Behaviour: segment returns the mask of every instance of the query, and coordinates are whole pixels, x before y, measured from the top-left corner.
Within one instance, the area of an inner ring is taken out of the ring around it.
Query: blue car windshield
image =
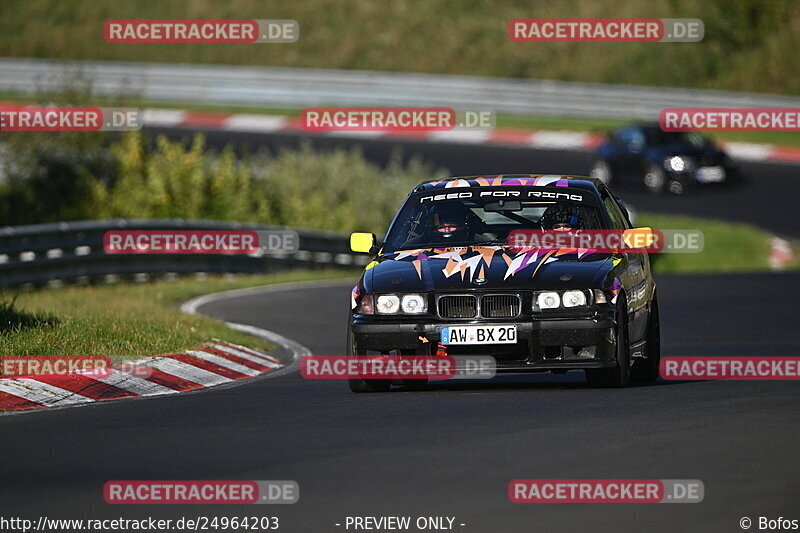
[[[644,128],[647,145],[688,145],[697,148],[703,148],[710,142],[700,134],[696,132],[665,132],[658,128]]]

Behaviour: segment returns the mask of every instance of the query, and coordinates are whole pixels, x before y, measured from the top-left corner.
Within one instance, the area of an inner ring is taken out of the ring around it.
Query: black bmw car
[[[605,142],[598,146],[592,163],[591,176],[616,187],[627,185],[639,185],[654,193],[668,193],[682,194],[699,185],[708,184],[733,184],[739,181],[739,171],[737,165],[714,143],[697,132],[664,132],[657,125],[634,125],[623,127],[610,134]]]
[[[495,360],[497,373],[583,370],[591,387],[622,387],[631,381],[647,382],[657,379],[660,356],[658,302],[647,253],[611,253],[582,248],[552,249],[510,246],[509,236],[521,230],[632,230],[626,210],[600,179],[546,175],[506,175],[438,179],[420,184],[411,193],[392,222],[383,242],[376,242],[375,234],[355,233],[350,237],[353,251],[374,255],[352,292],[348,339],[350,355],[446,355],[450,356],[491,355]],[[353,392],[387,391],[392,384],[390,380],[350,379]]]

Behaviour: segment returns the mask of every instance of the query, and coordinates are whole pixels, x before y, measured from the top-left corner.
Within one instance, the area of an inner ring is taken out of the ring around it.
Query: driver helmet
[[[547,208],[540,219],[540,223],[543,229],[547,230],[564,231],[568,231],[578,229],[582,229],[582,223],[580,209],[576,206],[564,203],[557,203]]]
[[[432,226],[434,235],[447,239],[457,240],[465,237],[468,225],[467,216],[467,212],[463,206],[455,201],[438,205],[435,208],[432,215]]]

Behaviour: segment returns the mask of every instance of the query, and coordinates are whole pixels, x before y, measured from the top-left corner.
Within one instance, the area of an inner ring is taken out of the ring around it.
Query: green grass
[[[186,277],[172,282],[162,281],[145,284],[125,284],[36,290],[17,294],[14,305],[0,305],[0,321],[6,322],[9,316],[18,325],[0,332],[0,355],[99,355],[122,356],[126,359],[182,351],[198,346],[212,338],[216,338],[257,348],[268,349],[270,345],[262,340],[230,329],[213,319],[197,315],[185,315],[179,311],[179,304],[195,296],[227,290],[285,282],[354,277],[356,273],[339,270],[317,270],[236,277],[211,276],[201,281]]]
[[[593,82],[690,87],[800,94],[796,52],[800,47],[800,3],[793,0],[649,0],[566,0],[559,2],[544,0],[464,0],[457,2],[414,0],[344,0],[336,3],[323,0],[264,2],[257,0],[189,0],[122,2],[114,0],[6,0],[0,22],[0,56],[230,64],[425,72]],[[102,36],[104,20],[128,18],[192,19],[211,18],[296,19],[300,25],[300,39],[294,44],[110,44]],[[507,36],[507,25],[512,18],[551,18],[663,17],[668,18],[701,18],[705,24],[705,39],[698,43],[515,43]]]
[[[0,299],[0,334],[5,335],[11,335],[30,328],[43,328],[55,326],[58,322],[57,318],[48,312],[28,312],[19,310],[16,306],[16,298],[5,300]]]
[[[636,227],[648,226],[654,229],[687,229],[702,230],[704,237],[704,250],[699,253],[667,253],[651,255],[654,272],[660,273],[728,273],[765,271],[769,270],[770,241],[772,234],[751,225],[717,220],[675,215],[663,215],[643,212],[637,214],[635,222]],[[796,243],[792,243],[796,260],[789,268],[797,269],[800,250]]]

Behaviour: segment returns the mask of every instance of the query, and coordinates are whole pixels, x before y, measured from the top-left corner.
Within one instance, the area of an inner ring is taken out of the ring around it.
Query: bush
[[[189,145],[159,137],[152,143],[138,132],[124,134],[106,148],[100,143],[83,145],[70,136],[50,135],[44,145],[34,144],[28,149],[10,148],[5,164],[6,180],[0,187],[0,214],[6,225],[63,220],[118,218],[180,218],[230,220],[342,231],[362,231],[385,232],[388,222],[412,187],[420,181],[433,176],[433,169],[414,158],[404,164],[397,154],[385,170],[367,161],[358,149],[339,149],[329,153],[316,153],[306,144],[298,150],[285,149],[275,154],[263,152],[238,158],[230,147],[218,153],[206,149],[202,135],[196,135]],[[447,173],[440,169],[435,174]]]

